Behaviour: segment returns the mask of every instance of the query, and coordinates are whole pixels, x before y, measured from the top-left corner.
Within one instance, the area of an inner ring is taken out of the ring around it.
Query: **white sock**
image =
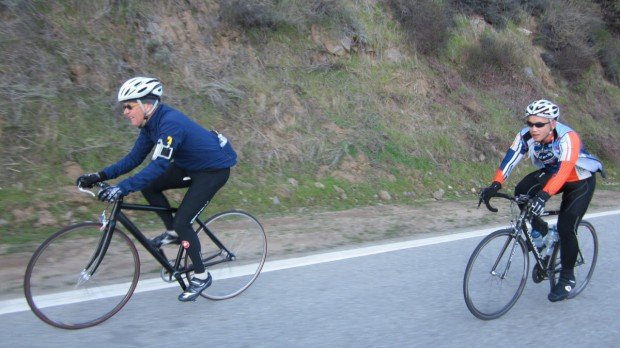
[[[166,234],[170,235],[174,237],[178,237],[178,233],[177,235],[176,231],[172,230],[168,230],[167,232],[166,230]]]
[[[195,273],[194,276],[195,277],[202,280],[206,280],[208,277],[209,272],[208,274],[208,272],[205,272],[201,273]]]

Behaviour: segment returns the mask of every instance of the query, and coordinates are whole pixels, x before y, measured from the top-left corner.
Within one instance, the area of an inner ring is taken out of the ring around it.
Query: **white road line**
[[[505,225],[501,225],[481,230],[453,234],[436,237],[399,242],[379,245],[326,253],[296,258],[274,261],[266,264],[264,268],[263,272],[273,271],[322,263],[335,261],[364,256],[430,245],[472,238],[485,236],[498,229],[505,227]],[[618,214],[620,214],[620,209],[615,211],[587,214],[583,219],[588,219]],[[556,220],[552,219],[548,221]]]
[[[347,250],[323,253],[319,254],[281,260],[266,262],[262,272],[268,272],[342,260],[388,252],[401,250],[454,241],[465,239],[485,236],[490,233],[500,228],[505,227],[505,225],[501,225],[485,229],[427,238],[365,247]],[[159,278],[155,278],[140,281],[134,293],[138,293],[163,289],[174,287],[178,287],[178,283],[165,283]],[[0,315],[30,310],[24,298],[19,298],[10,300],[0,301]],[[226,274],[213,274],[214,278],[219,279],[231,278],[248,274],[248,267],[241,267]],[[612,215],[620,214],[620,210],[614,210],[605,212],[586,214],[585,219],[590,219]]]

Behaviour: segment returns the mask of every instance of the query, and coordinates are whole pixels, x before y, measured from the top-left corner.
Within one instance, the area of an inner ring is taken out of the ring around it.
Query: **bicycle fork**
[[[96,247],[94,252],[85,268],[81,271],[77,281],[76,288],[88,282],[92,277],[100,265],[104,257],[111,242],[116,223],[116,219],[107,219],[105,215],[105,209],[99,218],[102,225],[101,228],[104,232]],[[112,213],[114,215],[117,211],[117,204]]]
[[[491,271],[491,275],[495,276],[499,276],[500,279],[505,279],[509,269],[511,265],[512,259],[516,251],[518,243],[517,237],[507,239],[504,245],[495,262]],[[511,240],[513,241],[509,256],[504,268],[501,273],[501,275],[497,272],[497,268],[502,258],[505,254],[510,244]]]
[[[102,236],[90,260],[84,269],[80,273],[76,286],[80,286],[88,282],[94,274],[100,265],[106,253],[111,241],[113,232],[113,226],[109,226],[106,230]]]

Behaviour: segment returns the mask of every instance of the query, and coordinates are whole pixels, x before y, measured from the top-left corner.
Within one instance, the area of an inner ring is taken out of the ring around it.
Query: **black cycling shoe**
[[[558,282],[548,295],[549,301],[554,302],[560,301],[565,299],[569,296],[571,291],[576,287],[576,282],[574,276],[568,278],[560,277]]]
[[[199,279],[193,276],[188,287],[183,293],[179,295],[178,300],[184,302],[190,301],[194,301],[201,293],[204,290],[211,285],[212,281],[212,277],[209,272],[206,280]]]
[[[155,248],[160,248],[165,245],[170,244],[180,244],[180,240],[178,236],[171,235],[169,232],[165,232],[160,235],[152,239],[151,238],[151,242]]]

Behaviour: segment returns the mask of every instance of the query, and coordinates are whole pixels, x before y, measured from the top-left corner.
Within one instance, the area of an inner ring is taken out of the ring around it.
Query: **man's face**
[[[134,126],[138,127],[142,127],[144,123],[145,119],[145,113],[143,109],[139,103],[135,102],[124,102],[123,105],[123,114],[130,122]]]
[[[543,142],[552,132],[556,124],[556,120],[551,120],[547,118],[534,115],[532,115],[527,118],[527,124],[529,128],[533,139],[538,142]]]

